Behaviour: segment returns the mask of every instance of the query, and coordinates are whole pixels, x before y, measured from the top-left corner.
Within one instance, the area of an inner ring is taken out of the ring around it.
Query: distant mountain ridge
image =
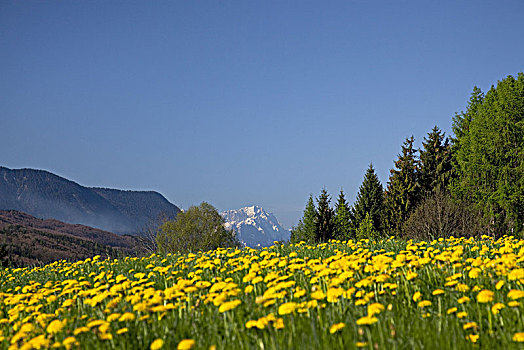
[[[290,237],[290,231],[283,228],[273,214],[265,211],[264,209],[258,206],[249,206],[236,210],[230,210],[222,212],[221,215],[224,219],[226,229],[233,229],[238,235],[239,240],[246,245],[250,247],[264,246],[268,246],[272,245],[274,241],[287,241]]]
[[[162,213],[173,219],[180,210],[158,192],[150,191],[128,191],[105,188],[89,188],[44,170],[26,169],[11,169],[4,167],[0,167],[0,210],[16,210],[24,212],[39,218],[52,218],[69,223],[86,225],[117,233],[136,233]]]

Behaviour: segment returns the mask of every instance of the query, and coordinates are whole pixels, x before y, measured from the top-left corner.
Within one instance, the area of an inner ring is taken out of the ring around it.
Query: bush
[[[454,202],[449,193],[438,191],[427,197],[418,205],[403,226],[401,236],[412,239],[430,240],[438,238],[446,238],[451,236],[460,237],[479,236],[484,232],[482,222],[482,214],[477,210],[473,204],[466,202]]]
[[[224,229],[224,220],[213,206],[203,201],[199,206],[192,206],[187,211],[178,213],[176,220],[172,221],[167,221],[161,225],[156,237],[157,248],[160,253],[173,253],[178,252],[182,253],[212,250],[221,247],[239,247],[240,243],[236,237],[235,232]]]

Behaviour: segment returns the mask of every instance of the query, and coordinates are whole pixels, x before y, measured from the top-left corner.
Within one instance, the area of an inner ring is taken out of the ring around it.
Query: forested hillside
[[[51,219],[45,220],[36,218],[28,214],[16,211],[0,211],[0,264],[5,265],[21,266],[50,263],[57,260],[77,261],[98,255],[105,257],[131,256],[143,253],[142,238],[126,235],[119,235],[82,225],[72,225]]]

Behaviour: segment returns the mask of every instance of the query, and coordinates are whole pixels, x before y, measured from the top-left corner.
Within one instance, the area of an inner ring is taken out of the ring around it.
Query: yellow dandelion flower
[[[47,333],[53,334],[58,333],[65,327],[66,323],[65,321],[55,320],[54,320],[46,327]]]
[[[519,299],[524,297],[524,291],[522,290],[510,290],[507,295],[508,298],[515,300]]]
[[[80,327],[74,330],[73,333],[75,336],[82,333],[89,332],[90,330],[89,328],[84,326],[85,327]]]
[[[257,323],[257,320],[251,320],[247,322],[246,321],[245,327],[249,329],[255,327],[256,327]]]
[[[460,319],[461,319],[467,316],[467,312],[460,312],[455,315]]]
[[[466,330],[472,328],[478,328],[478,326],[476,322],[470,322],[468,323],[467,323],[463,325],[463,329]]]
[[[358,347],[367,347],[368,343],[366,342],[356,342],[355,346],[356,345]]]
[[[506,304],[510,307],[519,307],[521,305],[520,302],[516,301],[511,301]]]
[[[165,342],[161,339],[157,339],[153,341],[150,346],[150,350],[157,350],[163,347],[164,343]]]
[[[130,321],[134,321],[136,317],[135,314],[134,314],[130,312],[127,312],[120,316],[121,317],[117,320],[120,322]]]
[[[460,304],[462,304],[470,301],[470,298],[465,296],[460,298],[459,297],[458,302]]]
[[[346,326],[345,323],[339,323],[332,325],[329,330],[330,333],[333,334],[344,328]]]
[[[195,344],[195,341],[192,339],[185,339],[181,341],[178,343],[177,350],[188,350],[192,349]]]
[[[311,295],[312,298],[318,300],[324,299],[326,297],[322,290],[318,290],[314,292]]]
[[[421,299],[422,295],[421,293],[417,291],[417,292],[414,293],[413,298],[412,298],[414,302],[416,302]]]
[[[384,310],[385,308],[382,304],[378,303],[375,303],[368,305],[367,308],[368,315],[371,316],[378,314]]]
[[[466,336],[466,339],[474,343],[476,343],[479,337],[479,335],[477,334],[470,334]]]
[[[481,290],[477,295],[477,302],[482,303],[487,303],[493,301],[494,295],[494,294],[492,291],[488,290]]]
[[[70,336],[66,338],[62,341],[62,344],[66,347],[71,347],[76,342],[76,338],[72,336]]]
[[[451,308],[447,310],[447,314],[451,314],[456,312],[457,311],[457,307],[452,307],[454,308]]]
[[[440,295],[445,293],[445,291],[441,289],[437,289],[433,291],[432,294],[432,295],[437,296],[435,295]]]
[[[112,340],[113,338],[112,334],[110,333],[99,333],[98,335],[101,340]]]
[[[127,327],[123,327],[125,328],[122,328],[116,331],[117,334],[120,335],[128,332],[128,328]]]
[[[515,333],[512,338],[513,341],[516,342],[524,342],[524,332],[518,332],[520,333]]]
[[[408,281],[413,279],[417,277],[418,275],[417,273],[412,271],[408,271],[407,275],[406,273],[406,278]]]
[[[110,315],[106,318],[107,323],[108,322],[112,322],[119,319],[121,315],[120,313],[114,313]]]
[[[427,306],[428,306],[432,305],[431,301],[427,300],[424,300],[420,301],[417,305],[419,306],[417,307],[423,308]]]
[[[242,303],[240,300],[236,299],[228,302],[225,302],[219,306],[219,312],[223,313],[233,309],[240,305]]]
[[[379,321],[378,320],[376,317],[370,316],[366,316],[362,317],[356,321],[357,325],[371,325]]]
[[[497,303],[492,306],[491,310],[493,314],[498,314],[502,308],[503,309],[505,306],[505,305],[501,303]]]
[[[284,322],[282,318],[279,318],[274,321],[273,326],[277,329],[283,329],[284,327]]]
[[[478,277],[481,271],[479,268],[473,268],[469,271],[468,275],[470,278],[474,278],[473,279]]]
[[[502,280],[498,282],[497,283],[495,287],[497,290],[500,290],[503,286],[505,282]]]
[[[292,313],[298,308],[298,304],[294,302],[288,302],[279,306],[278,311],[279,315],[284,315]]]

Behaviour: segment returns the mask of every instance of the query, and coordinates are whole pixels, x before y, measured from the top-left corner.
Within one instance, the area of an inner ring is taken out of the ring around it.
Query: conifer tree
[[[330,206],[330,198],[325,188],[323,188],[320,195],[317,199],[317,215],[315,235],[315,242],[326,242],[333,238],[333,229],[334,225],[333,218],[333,211]]]
[[[317,215],[312,195],[310,195],[305,208],[303,216],[296,227],[292,229],[291,236],[291,243],[297,243],[301,241],[304,241],[308,243],[312,243],[315,241],[316,223]]]
[[[354,235],[351,228],[351,211],[347,202],[345,198],[343,190],[341,189],[335,209],[334,224],[334,238],[341,240],[347,240],[353,238]]]
[[[452,172],[452,158],[451,149],[448,138],[444,134],[436,125],[429,134],[424,138],[423,147],[419,152],[420,156],[420,185],[423,196],[426,196],[432,193],[446,191],[451,180]]]
[[[383,228],[384,203],[383,188],[376,174],[372,164],[370,164],[367,170],[357,196],[353,209],[353,217],[354,217],[352,225],[354,230],[358,230],[361,224],[365,219],[368,214],[375,232],[382,232]]]
[[[524,232],[524,75],[521,71],[517,77],[510,76],[500,81],[484,95],[478,88],[474,89],[466,112],[456,115],[453,122],[453,131],[455,135],[453,142],[454,163],[458,172],[458,177],[453,186],[453,194],[460,199],[472,200],[482,212],[491,234],[500,235],[512,233]]]
[[[372,239],[376,238],[377,234],[372,220],[369,212],[368,212],[360,223],[356,231],[356,237],[358,240],[365,239]]]
[[[420,196],[419,174],[418,167],[419,162],[416,156],[417,151],[413,146],[414,140],[413,136],[407,138],[402,146],[402,152],[395,163],[395,168],[390,170],[390,175],[387,188],[385,194],[386,220],[386,229],[395,234],[399,234],[402,225],[419,202]]]

